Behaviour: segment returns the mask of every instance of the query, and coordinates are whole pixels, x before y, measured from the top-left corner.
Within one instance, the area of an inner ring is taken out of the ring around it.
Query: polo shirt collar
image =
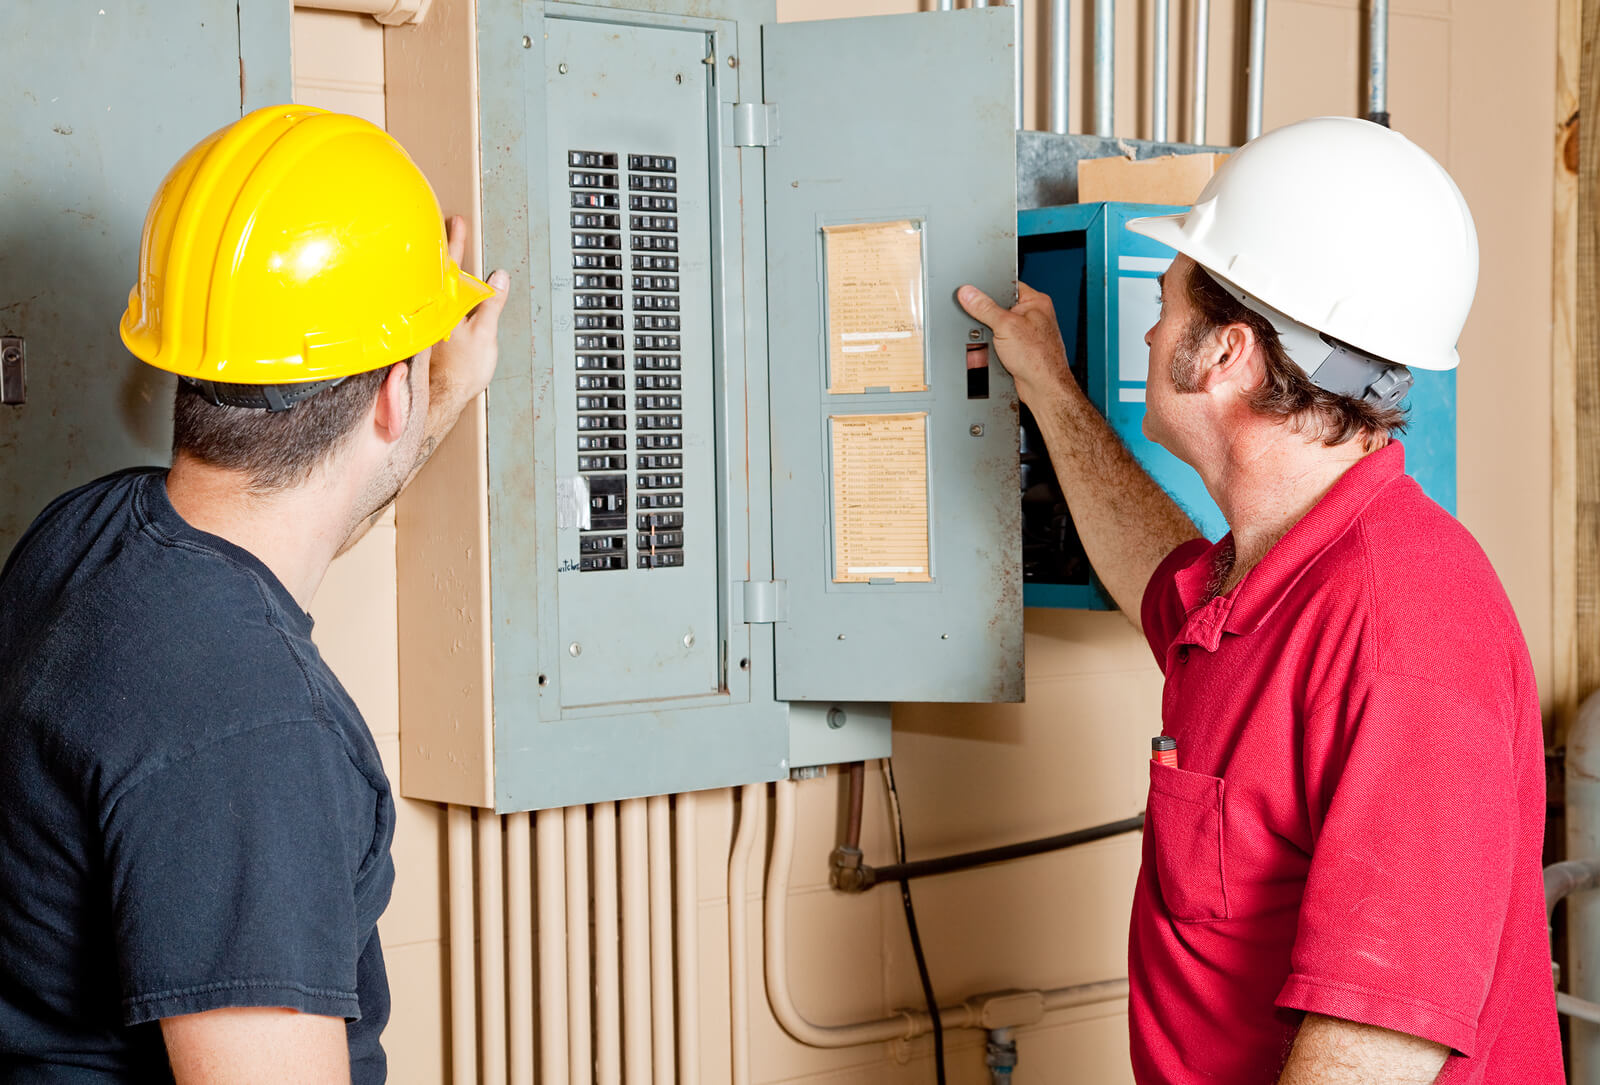
[[[1324,497],[1272,547],[1261,561],[1230,592],[1207,601],[1205,595],[1220,556],[1233,546],[1231,533],[1176,575],[1176,588],[1188,617],[1177,639],[1216,652],[1223,633],[1245,635],[1259,628],[1318,557],[1343,535],[1384,488],[1405,474],[1404,448],[1399,441],[1391,440],[1385,447],[1362,458],[1344,473]]]

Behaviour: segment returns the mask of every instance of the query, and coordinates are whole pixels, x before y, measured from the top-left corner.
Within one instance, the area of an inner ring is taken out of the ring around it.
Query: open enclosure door
[[[954,301],[958,286],[972,282],[1009,305],[1016,264],[1015,138],[1012,11],[1000,8],[786,24],[763,28],[765,98],[775,109],[776,136],[767,149],[767,190],[775,579],[787,582],[788,618],[776,624],[777,696],[782,700],[1016,701],[1023,695],[1017,404],[1012,383],[983,346],[989,336]]]

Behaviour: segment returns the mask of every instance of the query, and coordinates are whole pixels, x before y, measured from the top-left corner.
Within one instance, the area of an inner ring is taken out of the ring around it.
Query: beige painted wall
[[[1524,625],[1542,682],[1550,675],[1550,270],[1555,0],[1394,0],[1390,105],[1397,125],[1447,164],[1476,212],[1484,259],[1478,302],[1463,339],[1460,387],[1460,513],[1498,568]],[[1143,808],[1147,739],[1158,727],[1160,680],[1143,646],[1117,615],[1032,611],[1027,618],[1028,703],[1001,707],[902,706],[896,713],[896,759],[912,855],[1004,842],[1125,816]],[[1137,839],[1129,839],[920,884],[916,897],[932,974],[943,1001],[1003,986],[1055,986],[1123,975],[1126,913],[1137,862]],[[826,855],[837,831],[838,779],[803,784],[790,939],[797,1004],[818,1023],[841,1022],[920,1002],[897,896],[886,889],[864,898],[842,898],[825,888]],[[396,1083],[442,1081],[447,1059],[439,808],[402,802],[395,900],[382,924],[396,1009],[386,1040]],[[393,776],[399,752],[392,518],[336,565],[316,603],[319,644],[368,717]],[[1278,0],[1270,7],[1267,126],[1304,116],[1361,110],[1358,0]],[[299,99],[383,120],[382,35],[364,16],[296,13],[296,80]],[[930,1082],[929,1041],[819,1053],[789,1041],[766,1012],[757,952],[752,977],[755,1082]],[[707,1083],[728,1081],[725,865],[731,829],[731,798],[718,792],[700,803],[703,1071]],[[1059,1013],[1021,1034],[1018,1083],[1128,1081],[1125,1015],[1114,1005]],[[1210,138],[1224,143],[1241,137],[1236,55],[1242,3],[1214,4]],[[1142,89],[1147,15],[1131,0],[1120,0],[1118,126],[1121,135],[1147,136],[1149,97]],[[786,19],[915,10],[914,0],[778,0]],[[980,1034],[964,1033],[949,1040],[951,1082],[983,1082]],[[1075,3],[1073,129],[1084,128],[1087,3]],[[869,863],[890,857],[883,791],[873,775],[865,846]],[[1038,126],[1044,55],[1030,46],[1029,116]],[[1044,0],[1028,0],[1031,43],[1043,42]],[[1181,136],[1188,110],[1178,67],[1172,114]],[[1186,3],[1174,3],[1174,55],[1184,52]],[[755,892],[747,902],[754,951],[761,919]]]

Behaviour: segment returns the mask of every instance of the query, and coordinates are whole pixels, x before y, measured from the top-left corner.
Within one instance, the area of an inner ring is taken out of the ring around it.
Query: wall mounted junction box
[[[969,398],[965,350],[975,328],[952,297],[965,281],[1007,297],[1016,262],[1010,13],[980,10],[777,25],[770,1],[644,0],[589,3],[437,0],[425,25],[387,30],[391,129],[430,175],[448,211],[471,211],[482,239],[483,267],[508,267],[514,286],[500,326],[500,364],[492,385],[404,496],[398,509],[401,649],[401,789],[407,796],[519,811],[776,779],[801,766],[887,755],[889,701],[1020,701],[1022,643],[1015,392],[997,365],[988,397]]]

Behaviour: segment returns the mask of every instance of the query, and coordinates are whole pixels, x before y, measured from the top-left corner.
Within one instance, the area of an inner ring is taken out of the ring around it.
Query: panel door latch
[[[24,339],[19,336],[0,336],[0,403],[11,405],[20,405],[26,402],[26,364]]]

